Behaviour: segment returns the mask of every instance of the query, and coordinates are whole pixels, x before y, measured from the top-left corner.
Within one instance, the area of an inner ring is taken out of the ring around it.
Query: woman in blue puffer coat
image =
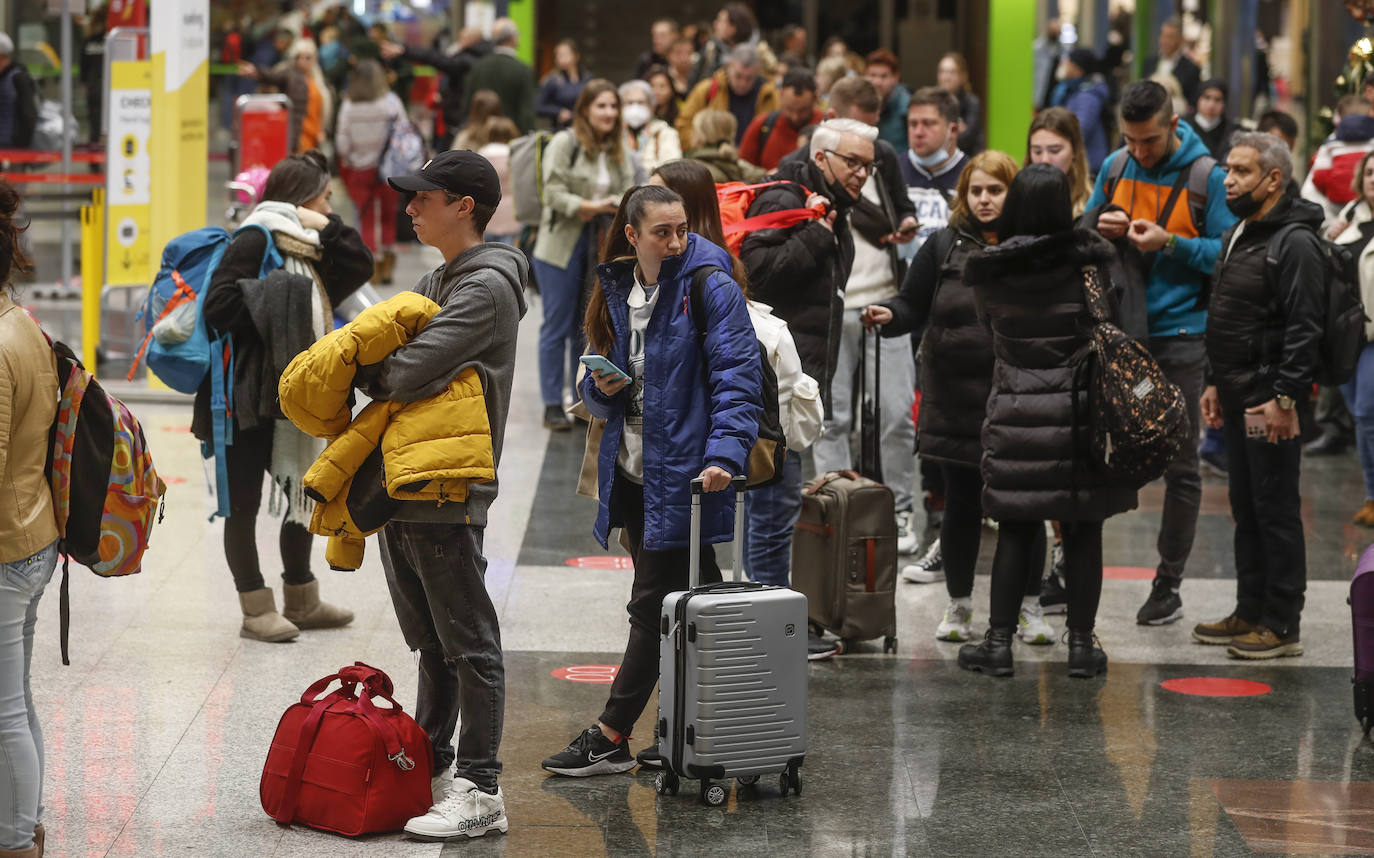
[[[606,420],[599,456],[599,510],[594,533],[604,547],[612,527],[624,528],[636,570],[628,609],[632,628],[626,650],[602,715],[565,750],[543,761],[543,768],[560,775],[583,776],[627,771],[636,764],[626,742],[658,682],[659,614],[664,596],[689,585],[690,480],[703,478],[701,582],[721,581],[711,545],[732,538],[735,496],[726,490],[732,475],[743,473],[756,437],[761,404],[760,352],[743,292],[732,277],[729,253],[688,229],[682,197],[664,186],[641,186],[625,194],[609,234],[586,317],[589,348],[632,376],[628,384],[616,373],[588,373],[580,387],[591,415]],[[702,268],[714,268],[699,293],[705,334],[699,335],[691,308],[693,276]]]

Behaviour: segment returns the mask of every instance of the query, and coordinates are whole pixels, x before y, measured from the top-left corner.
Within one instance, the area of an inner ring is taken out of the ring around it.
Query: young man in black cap
[[[483,533],[498,482],[473,485],[466,503],[403,502],[381,538],[382,560],[400,626],[410,648],[420,654],[416,719],[429,735],[434,752],[434,808],[405,825],[408,835],[434,841],[508,830],[503,796],[497,782],[502,767],[498,755],[504,717],[505,679],[497,613],[484,585]],[[388,180],[395,189],[417,193],[407,208],[419,240],[442,251],[446,263],[423,277],[413,289],[443,308],[411,341],[363,376],[362,390],[373,399],[410,402],[437,394],[467,367],[474,367],[481,378],[496,462],[499,466],[513,380],[518,322],[527,310],[523,296],[529,265],[522,253],[506,245],[483,242],[483,232],[500,200],[499,179],[491,164],[473,151],[443,151],[414,174]],[[452,739],[461,712],[462,727],[455,752]],[[447,770],[457,762],[451,783]]]

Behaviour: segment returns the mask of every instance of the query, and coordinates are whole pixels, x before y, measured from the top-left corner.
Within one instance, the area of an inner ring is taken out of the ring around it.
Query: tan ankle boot
[[[320,601],[319,593],[319,581],[315,580],[303,585],[284,585],[284,617],[301,629],[335,628],[349,624],[355,618],[352,611]]]
[[[295,639],[299,634],[299,628],[277,612],[273,592],[270,588],[263,588],[258,590],[240,593],[239,597],[243,613],[243,623],[240,633],[241,637],[268,642],[285,642]]]
[[[37,858],[42,858],[44,850],[45,831],[43,823],[36,824],[34,835],[34,843],[37,850]]]
[[[383,251],[382,256],[382,277],[381,281],[383,285],[392,285],[394,270],[396,262],[396,255],[394,251],[388,249]]]

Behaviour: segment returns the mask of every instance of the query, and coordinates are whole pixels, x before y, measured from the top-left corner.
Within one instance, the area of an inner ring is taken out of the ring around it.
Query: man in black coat
[[[1250,132],[1236,134],[1227,161],[1227,207],[1243,220],[1224,234],[1209,307],[1206,346],[1211,378],[1200,405],[1208,426],[1225,428],[1237,576],[1237,607],[1224,620],[1196,625],[1192,636],[1205,644],[1227,645],[1229,656],[1260,660],[1302,654],[1299,626],[1306,584],[1306,560],[1299,485],[1301,455],[1298,406],[1308,400],[1318,364],[1325,313],[1326,263],[1318,232],[1324,216],[1320,206],[1297,197],[1288,188],[1293,169],[1288,147],[1273,134]]]
[[[1146,78],[1160,72],[1171,74],[1177,79],[1190,108],[1196,108],[1201,79],[1199,66],[1184,53],[1181,23],[1177,18],[1170,18],[1161,27],[1158,42],[1158,53],[1149,57],[1144,65]]]
[[[381,46],[381,56],[388,61],[401,58],[416,64],[431,65],[447,77],[441,93],[441,111],[445,135],[436,136],[436,149],[441,152],[450,148],[452,140],[467,118],[462,111],[466,90],[466,78],[476,62],[491,53],[494,46],[490,41],[483,39],[479,29],[465,27],[459,34],[455,52],[450,53],[387,42]]]
[[[776,315],[788,322],[805,372],[818,381],[827,415],[830,411],[830,383],[837,356],[844,290],[854,260],[854,244],[848,217],[873,166],[876,128],[854,120],[834,119],[821,123],[812,135],[807,162],[786,158],[770,178],[784,182],[762,191],[748,210],[748,217],[821,205],[828,209],[827,216],[783,229],[760,230],[747,235],[741,246],[741,258],[747,267],[752,296],[772,306]]]

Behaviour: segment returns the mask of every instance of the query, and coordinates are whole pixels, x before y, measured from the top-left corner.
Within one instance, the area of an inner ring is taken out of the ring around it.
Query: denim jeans
[[[1341,386],[1340,391],[1355,420],[1357,445],[1365,483],[1367,500],[1374,500],[1374,343],[1365,346],[1360,355],[1355,375],[1345,384]]]
[[[42,789],[44,770],[43,736],[34,706],[30,685],[30,669],[38,604],[55,568],[58,552],[55,542],[33,555],[17,562],[0,564],[0,750],[6,770],[0,777],[0,848],[11,850],[25,849],[32,845],[34,828],[42,819]]]
[[[915,373],[910,336],[904,336],[880,338],[881,358],[878,399],[881,411],[880,454],[884,481],[893,491],[896,511],[911,510],[915,467],[915,428],[911,414],[914,401]],[[856,386],[859,349],[865,338],[859,310],[846,310],[843,316],[836,368],[831,384],[832,418],[826,421],[823,435],[812,447],[817,473],[851,469],[850,434],[856,422],[851,404]],[[870,343],[867,356],[869,372],[874,368],[874,350]]]
[[[1246,438],[1243,411],[1235,410],[1224,413],[1224,426],[1227,434],[1229,496],[1235,525],[1234,544],[1237,578],[1237,616],[1252,623],[1261,623],[1281,637],[1298,633],[1306,586],[1306,560],[1299,485],[1302,442],[1297,438],[1271,445],[1266,439]]]
[[[792,534],[802,506],[802,460],[800,452],[788,449],[782,478],[772,485],[745,492],[746,519],[745,544],[736,548],[744,553],[745,561],[744,568],[751,580],[761,584],[789,587]]]
[[[543,307],[543,319],[539,335],[540,390],[544,405],[561,405],[565,375],[570,371],[575,375],[577,362],[585,347],[582,312],[582,294],[587,272],[587,254],[596,252],[590,247],[589,230],[584,228],[565,269],[534,259],[533,263]]]
[[[434,773],[441,773],[456,761],[455,776],[468,779],[487,792],[495,792],[502,765],[498,755],[504,720],[505,677],[498,619],[484,581],[487,564],[482,554],[483,530],[466,524],[392,522],[386,525],[381,543],[383,568],[401,630],[409,648],[419,653],[419,683],[415,717],[432,742]],[[451,742],[461,714],[461,725],[456,752]]]
[[[634,576],[628,609],[631,629],[625,652],[603,711],[597,720],[628,737],[643,712],[659,679],[659,619],[664,597],[672,592],[689,589],[689,548],[656,551],[644,549],[644,502],[643,487],[617,474],[612,491],[612,520],[621,522],[627,535],[634,568]],[[700,580],[703,585],[722,581],[712,545],[703,544],[699,559]]]
[[[1198,439],[1201,431],[1200,404],[1204,380],[1205,345],[1201,335],[1181,335],[1170,337],[1155,337],[1148,340],[1148,348],[1167,379],[1181,389],[1188,410],[1190,439],[1165,473],[1166,487],[1157,546],[1160,559],[1156,576],[1177,583],[1181,580],[1193,545],[1202,494],[1202,482],[1199,466]]]

